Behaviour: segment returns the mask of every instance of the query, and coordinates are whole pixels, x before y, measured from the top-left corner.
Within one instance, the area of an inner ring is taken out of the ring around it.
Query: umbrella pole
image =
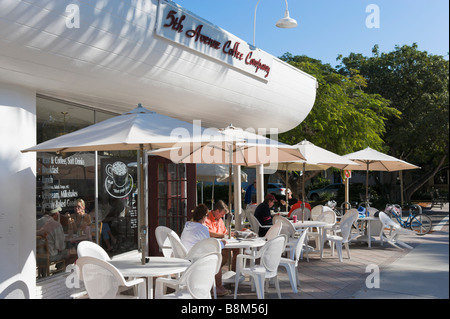
[[[369,162],[367,162],[366,177],[366,208],[365,206],[366,210],[367,210],[369,206],[369,193],[368,189],[369,183]]]
[[[142,265],[145,265],[146,250],[146,240],[147,230],[145,214],[144,215],[145,199],[144,170],[144,151],[142,143],[139,150],[139,175],[138,179],[139,183],[139,192],[138,190],[139,201],[138,210],[140,218],[140,222],[141,228],[140,227],[141,250],[141,261]]]
[[[303,163],[303,167],[302,186],[302,206],[301,204],[302,210],[302,222],[304,222],[304,217],[305,199],[305,177],[306,163]]]
[[[289,177],[288,172],[288,168],[289,164],[286,164],[286,189],[285,193],[286,197],[286,212],[290,211],[288,209],[289,206],[288,199],[289,201],[288,196],[289,181],[288,179]]]

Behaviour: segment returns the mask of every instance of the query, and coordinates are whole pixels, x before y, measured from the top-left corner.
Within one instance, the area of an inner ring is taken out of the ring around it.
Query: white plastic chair
[[[234,299],[237,299],[237,294],[240,276],[241,275],[250,275],[254,281],[258,299],[264,299],[264,283],[265,279],[274,279],[278,296],[281,300],[281,294],[277,276],[278,268],[285,245],[285,235],[281,235],[267,242],[258,252],[255,256],[251,256],[243,254],[239,254],[237,257],[236,274]],[[252,266],[246,267],[245,260],[255,261],[259,259],[260,263]]]
[[[83,241],[78,244],[77,249],[77,254],[79,258],[82,257],[94,257],[105,261],[109,261],[111,260],[109,256],[105,250],[100,246],[93,242],[89,241]]]
[[[76,264],[80,271],[87,292],[90,299],[110,299],[121,298],[144,299],[146,296],[146,285],[144,279],[135,279],[128,281],[126,281],[118,269],[106,261],[93,257],[82,257],[76,260]],[[137,287],[137,295],[125,295],[119,294],[119,288],[133,288]]]
[[[168,233],[167,235],[171,244],[171,245],[173,252],[173,257],[185,259],[188,253],[188,251],[184,245],[182,243],[179,237],[176,233]]]
[[[211,253],[221,253],[222,249],[222,245],[221,245],[220,241],[214,238],[207,238],[195,244],[187,253],[186,258],[192,262],[194,262],[200,258]],[[214,280],[213,287],[214,299],[217,299],[216,285]],[[216,275],[221,269],[221,261],[217,264],[216,271]]]
[[[323,211],[323,207],[325,206],[321,205],[316,205],[318,206],[314,206],[311,211],[311,219],[315,221],[316,221],[316,219]]]
[[[273,223],[281,222],[282,224],[282,228],[280,233],[288,236],[288,238],[292,238],[297,235],[297,231],[292,223],[286,218],[278,215],[273,217]]]
[[[165,226],[158,226],[155,230],[155,234],[158,245],[161,252],[163,253],[164,257],[171,257],[172,255],[172,247],[168,237],[168,234],[172,234],[174,236],[178,236],[173,230]]]
[[[322,247],[325,241],[330,241],[336,243],[339,259],[341,263],[343,261],[342,254],[342,246],[344,245],[347,251],[348,257],[350,260],[350,254],[349,243],[351,239],[351,234],[352,226],[358,217],[358,213],[355,209],[355,211],[350,211],[345,214],[339,225],[339,229],[334,232],[340,232],[342,236],[338,236],[334,234],[329,234],[328,232],[324,232],[325,239],[322,243]],[[331,245],[332,253],[332,257],[334,254],[333,245]]]
[[[280,235],[281,229],[282,229],[282,225],[281,222],[277,222],[269,228],[269,229],[264,237],[267,241],[268,241]]]
[[[294,293],[298,293],[297,285],[300,286],[300,280],[297,275],[298,273],[298,262],[302,255],[302,253],[308,233],[308,229],[305,229],[301,235],[296,241],[295,245],[292,250],[288,254],[289,258],[282,257],[280,261],[280,266],[285,267],[288,274],[291,285]]]
[[[299,233],[296,229],[294,225],[287,218],[278,215],[273,217],[273,223],[281,222],[282,226],[280,234],[283,234],[287,236],[286,251],[290,249],[295,246],[295,244],[297,241]]]
[[[261,225],[257,218],[252,214],[248,214],[247,217],[250,223],[252,231],[256,233],[256,234],[260,234],[259,233],[260,228],[265,228],[269,229],[272,225]]]
[[[324,222],[331,225],[332,226],[325,226],[323,230],[324,232],[328,232],[333,231],[333,228],[336,223],[337,219],[337,217],[335,213],[331,208],[324,206],[320,215],[316,217],[315,221],[319,221]],[[309,239],[314,239],[316,244],[316,250],[319,246],[320,240],[318,231],[314,232],[309,232],[309,236],[308,234]]]
[[[211,299],[211,291],[215,278],[217,264],[221,264],[222,258],[221,253],[212,253],[199,258],[192,264],[188,268],[181,276],[179,279],[161,278],[156,279],[155,296],[156,299]],[[167,285],[175,289],[175,292],[170,294],[163,294]]]
[[[383,212],[379,212],[379,218],[383,226],[380,232],[380,241],[381,241],[380,245],[382,246],[384,241],[385,241],[397,248],[404,250],[400,247],[398,245],[402,246],[408,249],[414,249],[410,246],[397,238],[402,234],[414,234],[413,232],[403,228],[398,224],[391,219],[387,214]],[[384,228],[389,228],[389,233],[387,236],[384,232]]]
[[[292,218],[295,214],[297,216],[297,220],[300,221],[305,220],[310,220],[311,218],[311,210],[305,207],[302,213],[302,208],[295,209],[292,213],[291,216]],[[303,215],[304,213],[304,218],[303,220]]]

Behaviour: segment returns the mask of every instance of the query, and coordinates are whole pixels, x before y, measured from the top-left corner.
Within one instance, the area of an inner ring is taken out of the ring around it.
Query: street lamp
[[[280,19],[276,24],[277,27],[282,28],[294,28],[298,26],[298,24],[296,20],[289,17],[288,3],[287,0],[285,0],[286,4],[286,9],[284,18]],[[253,46],[255,46],[256,28],[256,15],[258,6],[261,0],[258,0],[258,1],[255,8],[254,21],[254,29]]]

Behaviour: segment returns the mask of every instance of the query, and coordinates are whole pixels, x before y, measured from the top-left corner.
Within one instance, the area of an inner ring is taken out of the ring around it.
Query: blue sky
[[[285,9],[285,0],[261,0],[257,10],[256,46],[277,57],[289,52],[295,55],[306,55],[336,67],[336,59],[339,54],[346,56],[352,52],[371,57],[373,45],[378,44],[381,52],[389,52],[394,50],[396,45],[411,45],[417,42],[419,50],[432,54],[445,56],[448,61],[449,43],[449,0],[313,0],[288,0],[290,15],[300,23],[296,29],[280,29],[275,26],[276,21],[283,17]],[[250,43],[253,43],[253,18],[257,0],[174,0],[181,6]],[[367,28],[366,19],[375,12],[366,13],[366,9],[371,3],[379,7],[379,28]]]

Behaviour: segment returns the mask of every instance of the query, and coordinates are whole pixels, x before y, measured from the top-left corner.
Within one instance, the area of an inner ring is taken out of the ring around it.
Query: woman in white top
[[[210,237],[208,228],[203,224],[208,214],[208,208],[205,204],[201,204],[196,207],[195,208],[192,216],[192,220],[188,222],[184,226],[183,232],[181,234],[181,241],[188,251],[197,243],[202,240]]]
[[[208,213],[208,209],[206,205],[200,203],[194,210],[192,220],[187,222],[181,235],[181,241],[188,251],[198,242],[205,239],[210,238],[209,230],[208,230],[207,226],[203,225]]]

